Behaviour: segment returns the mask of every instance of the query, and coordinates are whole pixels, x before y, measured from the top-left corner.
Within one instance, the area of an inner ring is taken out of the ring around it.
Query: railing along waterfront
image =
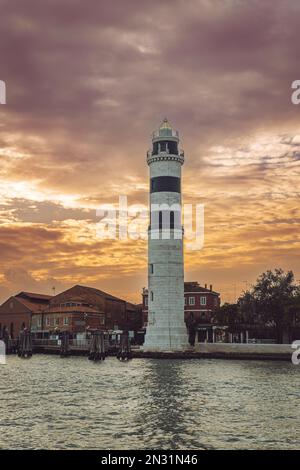
[[[60,338],[55,339],[43,338],[33,338],[32,342],[33,350],[39,350],[54,349],[52,350],[60,349],[62,343]],[[89,351],[91,344],[91,337],[86,339],[69,339],[68,343],[70,350],[76,350]],[[6,354],[13,354],[18,352],[19,344],[19,339],[8,339],[6,342]],[[120,345],[114,342],[110,343],[106,338],[105,341],[105,347],[107,351],[113,352],[118,350]]]
[[[61,345],[61,339],[34,339],[33,341],[33,345],[35,346],[52,347],[60,347]],[[90,344],[91,340],[89,339],[81,339],[83,340],[77,339],[70,339],[69,342],[69,346],[75,349],[89,349]]]

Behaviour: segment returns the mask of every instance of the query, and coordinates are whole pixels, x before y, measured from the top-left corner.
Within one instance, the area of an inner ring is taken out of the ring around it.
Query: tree
[[[291,301],[286,307],[286,310],[285,315],[289,318],[289,322],[294,326],[299,326],[300,324],[300,287],[297,287],[297,291],[296,291],[294,296]]]
[[[276,269],[273,273],[270,269],[261,275],[257,280],[256,284],[252,287],[251,291],[244,294],[239,300],[239,305],[246,315],[252,315],[256,322],[263,321],[266,325],[275,327],[277,334],[277,341],[281,343],[283,338],[283,331],[293,324],[293,315],[295,315],[295,308],[293,311],[291,307],[295,302],[299,291],[298,287],[294,284],[294,276],[292,271],[285,272],[281,269]]]
[[[250,291],[246,291],[238,300],[237,305],[238,303],[239,316],[241,323],[247,324],[260,323],[261,319],[257,311],[256,302],[253,295]]]
[[[238,320],[238,308],[237,304],[224,303],[215,313],[215,320],[218,324],[225,325],[231,325],[235,324]]]

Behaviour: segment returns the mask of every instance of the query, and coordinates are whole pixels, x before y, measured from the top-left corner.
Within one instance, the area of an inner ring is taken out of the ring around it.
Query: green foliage
[[[291,326],[300,325],[300,288],[294,283],[294,276],[292,271],[285,272],[281,269],[275,269],[275,271],[270,270],[260,275],[255,284],[239,298],[237,304],[224,303],[215,313],[215,321],[220,324],[229,326],[245,324],[249,325],[272,326],[277,329],[278,342],[281,342],[283,331]]]
[[[224,303],[216,312],[215,315],[215,321],[220,324],[223,325],[232,325],[236,323],[238,319],[238,308],[237,304]]]
[[[294,282],[294,276],[292,271],[285,272],[281,269],[275,269],[274,273],[271,269],[264,273],[258,278],[256,283],[250,291],[246,292],[240,298],[238,302],[239,310],[241,316],[250,323],[263,324],[269,326],[273,326],[277,329],[279,342],[282,336],[283,329],[293,325],[299,309],[299,289]]]

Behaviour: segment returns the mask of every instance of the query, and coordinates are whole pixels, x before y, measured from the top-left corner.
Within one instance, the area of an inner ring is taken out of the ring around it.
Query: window
[[[58,316],[55,320],[55,325],[59,325],[60,321],[59,322],[59,318]]]
[[[63,323],[66,327],[69,323],[69,321],[68,317],[64,317]]]
[[[189,297],[189,305],[195,305],[195,297]]]
[[[102,314],[100,316],[100,325],[105,325],[105,316],[106,315]]]
[[[151,298],[150,296],[152,302],[154,299],[154,295],[152,291],[151,292]]]
[[[159,230],[163,229],[162,228],[163,220],[162,211],[160,211],[159,214]]]
[[[153,274],[154,271],[153,264],[150,264],[150,274]]]
[[[172,141],[168,140],[164,140],[166,141],[154,142],[153,145],[152,155],[156,155],[161,151],[165,151],[171,154],[179,155],[178,154],[178,146],[177,142]]]
[[[186,307],[187,303],[187,299],[188,298],[184,297],[184,304]]]
[[[64,307],[69,307],[82,306],[82,303],[76,302],[65,302],[67,303],[62,303],[61,306]]]
[[[174,229],[174,211],[170,211],[170,229]]]
[[[50,326],[50,318],[48,317],[46,317],[46,325],[49,326]]]
[[[42,321],[41,317],[38,317],[37,322],[38,327],[41,327],[42,323]]]
[[[206,305],[207,301],[206,302],[206,297],[200,297],[200,304],[202,305]]]

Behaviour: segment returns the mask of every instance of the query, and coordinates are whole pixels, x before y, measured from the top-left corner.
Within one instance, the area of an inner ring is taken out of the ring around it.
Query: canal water
[[[300,403],[300,366],[295,366],[288,362],[209,360],[167,360],[135,359],[127,363],[121,363],[115,358],[108,358],[102,363],[92,363],[86,358],[61,358],[57,356],[36,355],[30,360],[9,356],[6,365],[0,365],[0,448],[13,449],[233,449],[299,449]]]

